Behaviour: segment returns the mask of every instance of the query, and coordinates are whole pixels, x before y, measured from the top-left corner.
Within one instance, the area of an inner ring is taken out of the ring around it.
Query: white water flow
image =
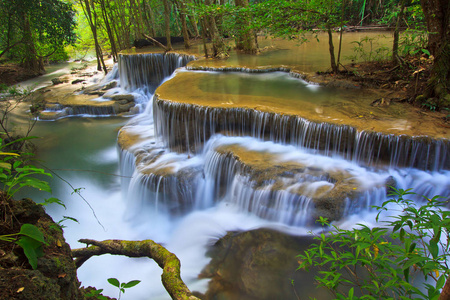
[[[295,235],[306,235],[311,232],[314,216],[326,214],[345,226],[361,223],[374,224],[374,211],[370,210],[370,205],[379,205],[386,200],[386,184],[393,184],[402,189],[413,188],[418,195],[450,197],[450,173],[445,167],[436,165],[447,160],[446,144],[440,148],[424,146],[436,152],[428,156],[434,161],[417,164],[418,168],[398,166],[396,162],[377,167],[370,155],[375,149],[362,146],[382,147],[374,141],[384,138],[358,138],[362,133],[338,128],[338,133],[331,133],[333,128],[325,129],[334,139],[352,132],[353,152],[341,150],[337,143],[310,147],[314,133],[305,129],[301,130],[289,121],[288,139],[282,133],[268,132],[260,128],[270,123],[256,122],[275,118],[262,114],[238,114],[232,117],[224,112],[221,127],[212,126],[214,119],[222,112],[202,111],[198,106],[196,114],[182,115],[190,108],[177,106],[175,110],[166,105],[154,105],[152,93],[161,82],[168,79],[176,68],[183,66],[192,58],[184,56],[132,55],[122,56],[119,64],[120,86],[130,92],[141,93],[148,103],[143,103],[143,113],[128,121],[122,131],[141,137],[132,145],[118,152],[115,141],[118,129],[128,120],[117,118],[84,119],[74,118],[39,123],[37,135],[43,136],[40,158],[75,188],[82,187],[81,193],[92,207],[101,225],[97,221],[87,204],[60,180],[53,180],[55,196],[63,200],[68,209],[51,205],[48,210],[56,222],[66,215],[77,219],[79,223],[65,221],[65,236],[72,248],[84,247],[76,241],[81,238],[138,240],[151,239],[162,244],[180,258],[182,265],[182,277],[192,291],[206,292],[207,280],[196,278],[209,259],[205,255],[207,248],[228,231],[269,227]],[[83,286],[93,286],[104,289],[105,294],[116,297],[118,290],[107,283],[107,278],[114,277],[123,282],[139,279],[142,283],[126,291],[121,299],[170,299],[161,283],[161,269],[151,260],[106,255],[89,259],[77,272]],[[183,132],[188,144],[170,145],[171,134]],[[248,127],[230,126],[239,118],[252,124]],[[335,209],[326,211],[331,196],[338,200]],[[272,74],[260,74],[262,80],[271,80]],[[413,147],[417,153],[425,149],[419,145]],[[279,128],[286,128],[284,121],[279,121]],[[324,128],[325,124],[308,127]],[[192,127],[202,132],[190,131]],[[81,169],[95,172],[76,171]],[[209,113],[215,117],[205,117]]]

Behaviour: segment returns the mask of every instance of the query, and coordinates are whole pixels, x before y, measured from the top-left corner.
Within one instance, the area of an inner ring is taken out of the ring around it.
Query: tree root
[[[77,249],[73,249],[72,253],[75,259],[75,263],[78,268],[86,261],[93,256],[105,254],[120,255],[131,257],[148,257],[152,259],[163,269],[162,282],[166,290],[172,299],[181,300],[199,300],[199,298],[195,297],[181,279],[180,272],[180,260],[172,253],[159,244],[151,240],[135,241],[113,240],[98,241],[87,239],[82,239],[78,241],[85,244],[89,247]]]

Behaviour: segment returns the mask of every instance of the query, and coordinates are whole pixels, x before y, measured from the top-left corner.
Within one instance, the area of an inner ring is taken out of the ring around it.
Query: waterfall
[[[130,205],[138,212],[142,204],[151,210],[174,216],[180,216],[192,211],[208,209],[220,204],[225,203],[266,220],[295,227],[312,225],[317,216],[326,216],[332,220],[339,220],[346,216],[370,209],[372,205],[379,205],[386,200],[389,185],[404,189],[415,187],[423,195],[430,197],[439,194],[445,197],[450,197],[448,140],[387,134],[370,131],[360,131],[351,126],[331,123],[310,121],[296,115],[280,114],[245,108],[223,108],[181,103],[155,96],[149,96],[153,103],[148,105],[145,112],[132,120],[119,134],[119,144],[123,164],[131,164],[135,167],[122,167],[129,176],[134,171],[131,180],[124,180],[124,191],[135,204]],[[144,90],[148,93],[153,93],[158,85],[168,78],[177,67],[185,65],[192,57],[173,54],[145,54],[141,55],[121,55],[119,65],[121,87],[129,91]],[[135,145],[124,142],[127,138],[135,141]]]
[[[171,53],[161,54],[150,53],[146,54],[119,55],[119,74],[121,86],[124,89],[128,91],[134,91],[140,88],[146,88],[148,93],[153,93],[156,88],[161,84],[164,79],[172,74],[177,68],[185,66],[190,61],[195,60],[194,56]]]
[[[166,146],[173,151],[182,152],[199,153],[208,139],[215,134],[221,133],[233,136],[250,136],[263,140],[268,140],[312,150],[314,152],[329,156],[338,155],[350,160],[370,166],[406,167],[437,171],[444,169],[450,169],[450,156],[448,150],[449,141],[422,137],[416,137],[388,135],[378,132],[358,131],[351,126],[312,122],[297,116],[277,114],[242,108],[223,108],[207,107],[161,100],[155,97],[153,111],[157,135]]]

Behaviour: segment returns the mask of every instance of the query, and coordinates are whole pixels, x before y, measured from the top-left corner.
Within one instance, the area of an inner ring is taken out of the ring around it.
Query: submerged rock
[[[125,100],[127,102],[132,102],[136,99],[135,98],[132,94],[114,94],[107,97],[115,101],[120,101]]]
[[[216,167],[210,169],[211,174],[206,174],[216,180],[216,194],[218,199],[232,192],[233,196],[228,195],[227,200],[237,204],[262,218],[293,225],[312,224],[320,216],[333,220],[339,220],[344,216],[344,212],[349,203],[358,201],[365,189],[359,181],[354,179],[355,174],[344,169],[334,167],[320,167],[312,164],[306,160],[283,159],[282,155],[278,155],[264,151],[248,150],[244,145],[231,145],[221,146],[216,149],[217,155],[214,159]],[[241,180],[243,187],[248,192],[241,192],[244,197],[232,191],[232,185],[236,184],[229,179],[234,177],[241,177],[246,179]],[[224,170],[229,171],[228,175]]]
[[[318,299],[331,299],[327,290],[316,289],[315,275],[314,271],[308,272],[297,270],[299,264],[297,256],[309,246],[313,241],[312,237],[295,237],[284,234],[271,229],[258,229],[244,232],[229,232],[218,240],[207,252],[207,256],[211,257],[210,263],[204,268],[199,277],[204,278],[211,278],[208,289],[205,295],[205,299],[223,299],[232,300],[236,299],[257,300],[271,300],[276,299],[291,300],[298,300],[298,295],[306,299],[310,297],[321,297]]]

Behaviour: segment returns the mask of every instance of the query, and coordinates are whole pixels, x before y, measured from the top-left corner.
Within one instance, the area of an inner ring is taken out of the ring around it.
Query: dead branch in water
[[[149,36],[145,34],[143,34],[144,37],[149,40],[156,44],[158,46],[164,49],[165,52],[169,51],[171,49],[169,49],[161,43],[155,39],[150,36]]]

